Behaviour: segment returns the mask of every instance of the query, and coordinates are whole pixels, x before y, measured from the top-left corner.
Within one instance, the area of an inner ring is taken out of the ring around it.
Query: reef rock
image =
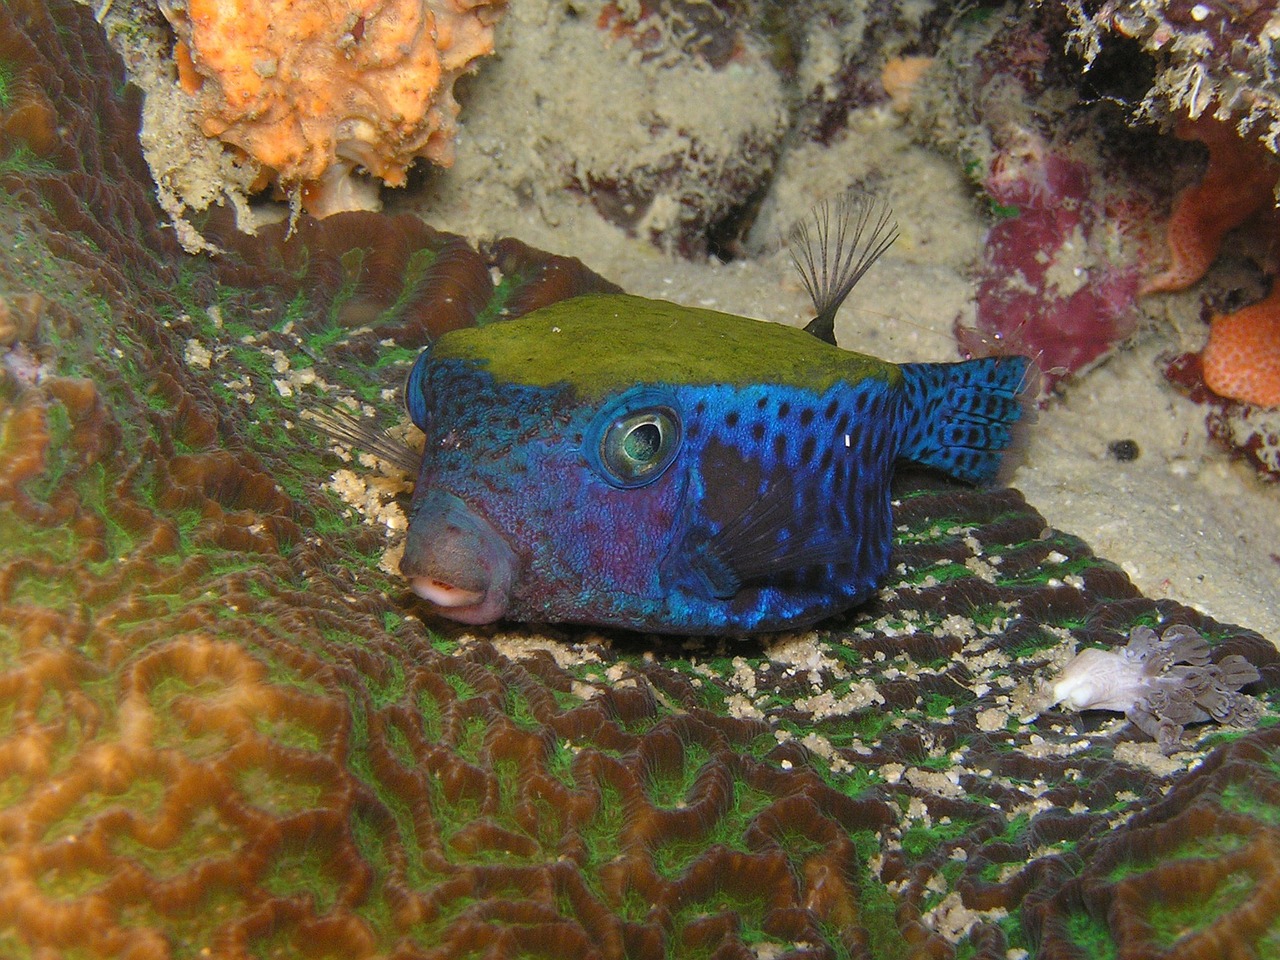
[[[1141,99],[1142,112],[1164,120],[1184,115],[1193,121],[1211,113],[1220,119],[1233,119],[1242,133],[1265,143],[1273,153],[1280,153],[1280,85],[1271,66],[1274,45],[1280,31],[1274,4],[1249,2],[1239,6],[1160,0],[1114,0],[1098,5],[1068,0],[1063,5],[1074,24],[1073,39],[1089,68],[1112,46],[1135,42],[1158,63],[1153,81]]]

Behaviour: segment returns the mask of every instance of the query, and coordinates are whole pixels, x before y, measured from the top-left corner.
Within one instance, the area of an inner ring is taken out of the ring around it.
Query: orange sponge
[[[1199,280],[1216,257],[1223,237],[1251,215],[1273,201],[1273,194],[1280,168],[1260,143],[1242,139],[1233,123],[1203,116],[1194,121],[1184,120],[1177,127],[1179,138],[1199,140],[1209,148],[1209,160],[1202,180],[1182,192],[1177,199],[1167,227],[1169,263],[1166,269],[1144,283],[1140,290],[1141,294],[1182,290]]]
[[[1233,123],[1202,116],[1196,120],[1185,120],[1178,124],[1178,136],[1184,140],[1198,140],[1208,147],[1208,165],[1200,182],[1180,193],[1165,232],[1169,249],[1169,266],[1143,284],[1139,293],[1157,293],[1187,289],[1201,277],[1215,258],[1223,236],[1265,205],[1275,201],[1272,195],[1280,171],[1260,143],[1243,141]]]
[[[1241,137],[1233,123],[1205,115],[1195,121],[1185,120],[1178,125],[1178,137],[1202,141],[1209,149],[1209,160],[1202,180],[1180,193],[1167,227],[1168,267],[1142,285],[1141,294],[1185,289],[1201,278],[1217,255],[1224,235],[1254,214],[1272,208],[1280,166],[1258,141]],[[1202,357],[1205,385],[1221,396],[1260,406],[1280,406],[1280,284],[1265,299],[1234,313],[1215,317]]]
[[[391,186],[404,185],[407,168],[419,156],[446,167],[452,163],[458,105],[453,96],[453,81],[493,48],[494,25],[505,8],[505,0],[189,0],[184,4],[161,4],[178,35],[176,53],[180,84],[201,107],[203,131],[243,150],[286,190],[300,188],[308,211],[320,216],[346,209],[377,208],[376,183],[352,176],[359,169]]]
[[[1210,337],[1202,356],[1205,383],[1211,390],[1222,396],[1261,406],[1280,406],[1280,284],[1276,284],[1269,295],[1261,301],[1230,314],[1217,316],[1212,322]]]

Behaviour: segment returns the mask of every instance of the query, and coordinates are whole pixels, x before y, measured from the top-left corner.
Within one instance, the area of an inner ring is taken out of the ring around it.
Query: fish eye
[[[660,453],[663,435],[662,421],[647,418],[632,425],[624,424],[619,449],[622,456],[629,462],[639,466],[646,466]],[[656,414],[648,416],[656,417]]]
[[[640,487],[658,479],[674,460],[680,446],[682,437],[681,419],[673,405],[652,403],[653,391],[644,390],[628,394],[602,412],[586,435],[584,452],[597,472],[611,485],[622,488]]]
[[[640,486],[657,478],[673,460],[680,437],[679,422],[670,408],[659,407],[634,412],[616,420],[605,433],[601,441],[600,459],[609,474],[608,478],[618,486],[629,487]]]
[[[403,392],[405,407],[413,423],[421,430],[427,430],[427,418],[426,373],[430,358],[431,349],[428,347],[419,354],[406,378]]]

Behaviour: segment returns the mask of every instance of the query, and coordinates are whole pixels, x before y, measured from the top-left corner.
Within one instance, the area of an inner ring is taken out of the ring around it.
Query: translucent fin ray
[[[371,454],[410,474],[416,474],[420,465],[421,455],[405,444],[389,436],[375,425],[354,417],[344,408],[336,404],[320,404],[317,409],[306,410],[303,415],[332,439]]]
[[[888,205],[865,193],[851,192],[817,205],[811,215],[793,228],[789,240],[790,255],[815,309],[815,316],[804,329],[828,343],[835,344],[834,321],[841,305],[861,278],[898,238],[899,228]]]

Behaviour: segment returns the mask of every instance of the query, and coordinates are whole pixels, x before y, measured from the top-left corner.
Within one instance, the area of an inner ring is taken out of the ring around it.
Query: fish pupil
[[[626,456],[635,462],[643,464],[647,463],[656,456],[661,446],[662,438],[662,431],[655,423],[647,422],[639,424],[630,431],[623,440],[622,448]]]

